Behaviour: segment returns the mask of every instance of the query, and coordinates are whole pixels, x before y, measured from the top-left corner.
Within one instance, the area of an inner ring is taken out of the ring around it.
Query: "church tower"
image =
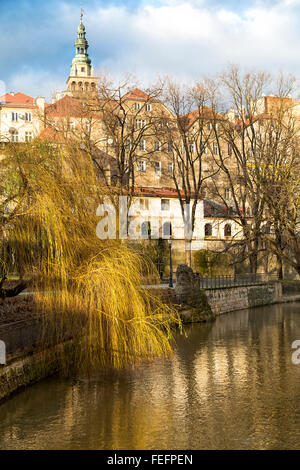
[[[75,55],[72,62],[70,75],[67,81],[67,94],[76,97],[92,95],[96,93],[97,89],[97,77],[94,76],[93,68],[88,53],[88,42],[86,38],[86,34],[85,27],[82,21],[83,13],[82,9],[80,17],[80,22],[77,33],[77,38],[74,46],[75,48]]]

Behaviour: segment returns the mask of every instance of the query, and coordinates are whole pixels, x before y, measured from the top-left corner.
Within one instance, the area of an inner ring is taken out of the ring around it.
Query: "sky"
[[[171,75],[181,80],[188,81],[213,75],[224,70],[229,63],[238,64],[247,69],[265,70],[276,74],[280,71],[293,74],[300,79],[300,0],[148,0],[81,0],[84,11],[84,22],[90,47],[89,52],[95,71],[109,71],[116,76],[132,72],[144,83],[152,81],[158,76]],[[0,56],[0,95],[2,90],[27,93],[32,96],[44,96],[48,99],[56,91],[64,91],[74,52],[74,44],[80,17],[81,2],[72,0],[0,0],[1,35]]]

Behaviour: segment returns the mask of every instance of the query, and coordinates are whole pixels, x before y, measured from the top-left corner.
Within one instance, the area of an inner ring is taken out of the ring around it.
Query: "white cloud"
[[[226,7],[207,0],[163,0],[155,2],[143,2],[135,9],[112,6],[85,9],[84,21],[90,46],[90,53],[95,69],[110,69],[114,74],[133,71],[143,79],[168,73],[181,78],[192,79],[221,71],[229,62],[252,68],[261,68],[276,72],[280,70],[294,73],[300,77],[300,66],[298,58],[300,47],[300,36],[298,20],[300,13],[300,0],[280,0],[275,3],[267,0],[258,0],[245,3],[243,8],[237,9],[235,2],[228,1]],[[62,1],[56,9],[56,13],[41,30],[32,32],[32,40],[43,57],[43,71],[35,72],[33,65],[21,72],[10,81],[15,87],[35,95],[40,94],[49,95],[51,91],[59,87],[64,88],[74,50],[73,46],[78,22],[78,14],[70,4]],[[52,66],[57,55],[58,67]],[[51,48],[46,46],[50,36]],[[49,65],[45,64],[48,53]]]
[[[39,96],[44,96],[49,101],[56,91],[61,90],[65,88],[64,80],[60,79],[60,77],[56,77],[55,73],[30,69],[24,69],[24,70],[15,75],[14,74],[6,85],[7,91],[13,91],[17,92],[20,91],[24,93],[34,97]]]

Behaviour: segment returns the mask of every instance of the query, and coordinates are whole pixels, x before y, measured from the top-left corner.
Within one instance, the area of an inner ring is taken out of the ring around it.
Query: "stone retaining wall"
[[[280,302],[282,301],[282,291],[280,282],[273,282],[275,283],[252,285],[254,286],[245,286],[211,289],[205,289],[207,299],[210,306],[215,315],[248,308],[253,307],[267,305]]]

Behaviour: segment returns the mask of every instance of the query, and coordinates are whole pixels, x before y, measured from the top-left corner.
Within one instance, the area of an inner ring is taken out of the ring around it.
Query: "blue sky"
[[[115,76],[127,72],[134,72],[144,83],[160,75],[170,74],[184,80],[191,80],[222,71],[228,63],[236,63],[248,68],[264,69],[275,73],[279,71],[290,72],[300,79],[300,0],[251,0],[245,1],[223,0],[110,0],[84,0],[83,5],[85,10],[84,21],[90,46],[89,50],[95,70],[110,70]],[[0,0],[1,35],[0,80],[4,81],[8,91],[22,91],[33,96],[42,95],[48,98],[55,91],[64,89],[74,51],[73,47],[80,14],[80,0],[50,0],[43,2],[36,0]]]

